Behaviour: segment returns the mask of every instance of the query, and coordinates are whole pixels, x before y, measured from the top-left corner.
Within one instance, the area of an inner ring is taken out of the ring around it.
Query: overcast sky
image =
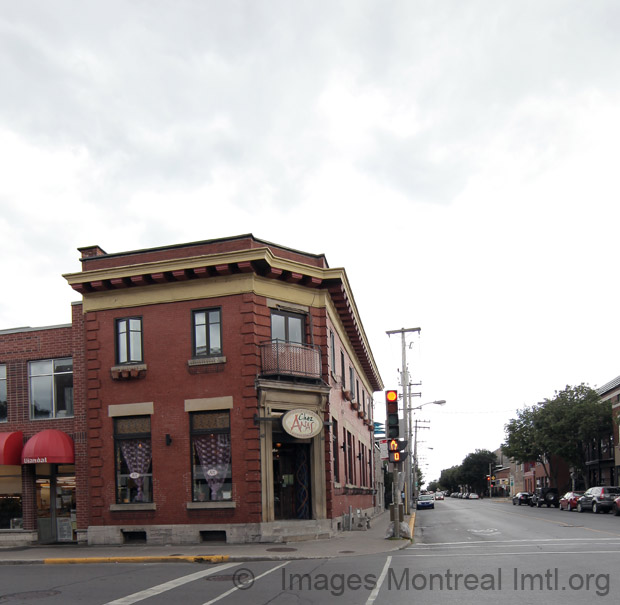
[[[519,407],[536,403],[571,384],[601,385],[619,375],[618,170],[620,131],[620,4],[615,0],[507,0],[281,1],[135,0],[131,1],[7,0],[0,3],[0,251],[2,262],[0,329],[70,322],[70,302],[78,298],[60,274],[80,270],[77,247],[97,244],[111,252],[252,233],[257,237],[308,252],[325,253],[331,267],[344,266],[386,389],[399,387],[401,340],[384,332],[421,326],[421,333],[407,338],[409,368],[423,395],[414,404],[445,398],[445,407],[427,406],[419,417],[432,421],[419,437],[429,479],[478,448],[497,449],[504,437],[503,426]],[[383,393],[375,393],[378,419],[384,417]]]

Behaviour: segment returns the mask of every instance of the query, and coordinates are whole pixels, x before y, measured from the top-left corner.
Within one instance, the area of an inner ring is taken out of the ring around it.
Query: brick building
[[[330,269],[324,256],[304,253],[245,236],[112,254],[96,246],[81,249],[82,271],[64,277],[82,297],[83,314],[72,330],[83,329],[84,373],[84,409],[87,421],[88,455],[84,493],[88,495],[87,538],[89,543],[120,543],[141,539],[151,543],[183,543],[220,538],[230,542],[267,541],[332,534],[350,507],[371,513],[374,500],[372,392],[382,389],[382,382],[365,335],[344,268]]]
[[[72,324],[42,328],[19,328],[0,331],[0,544],[7,545],[77,541],[80,533],[85,537],[88,520],[86,418],[83,403],[84,391],[83,320],[81,304],[74,304],[72,310]]]

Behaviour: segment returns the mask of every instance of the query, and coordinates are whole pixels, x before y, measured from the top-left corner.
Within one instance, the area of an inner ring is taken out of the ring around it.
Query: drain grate
[[[287,547],[275,547],[271,548],[267,548],[266,550],[270,552],[294,552],[298,550],[297,548]]]
[[[344,551],[339,551],[339,554],[351,554],[356,552],[353,550],[342,550]]]

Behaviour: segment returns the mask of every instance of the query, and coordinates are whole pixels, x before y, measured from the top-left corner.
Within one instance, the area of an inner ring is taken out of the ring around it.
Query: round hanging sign
[[[134,480],[140,478],[140,473],[135,472],[131,472],[133,473],[130,473],[129,477]]]
[[[207,471],[207,475],[210,477],[214,477],[218,475],[218,471],[215,469],[210,469]]]
[[[323,426],[323,422],[319,415],[310,410],[304,409],[294,409],[287,412],[282,418],[282,425],[285,431],[290,435],[297,438],[302,438],[306,439],[311,438],[319,434],[322,430]]]

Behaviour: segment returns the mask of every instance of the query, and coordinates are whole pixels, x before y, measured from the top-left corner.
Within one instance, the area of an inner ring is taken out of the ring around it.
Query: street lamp
[[[414,462],[413,462],[417,467],[417,421],[414,429],[413,452],[413,456],[407,456],[407,480],[409,488],[408,492],[414,501],[416,500],[418,491],[417,478],[417,471],[416,474],[416,480],[412,482],[412,457]],[[427,402],[414,407],[410,406],[406,407],[407,415],[407,426],[409,432],[407,436],[408,443],[407,446],[407,451],[411,452],[411,419],[410,415],[412,411],[418,410],[427,405],[437,405],[442,406],[446,404],[446,400],[434,400],[436,401]]]

